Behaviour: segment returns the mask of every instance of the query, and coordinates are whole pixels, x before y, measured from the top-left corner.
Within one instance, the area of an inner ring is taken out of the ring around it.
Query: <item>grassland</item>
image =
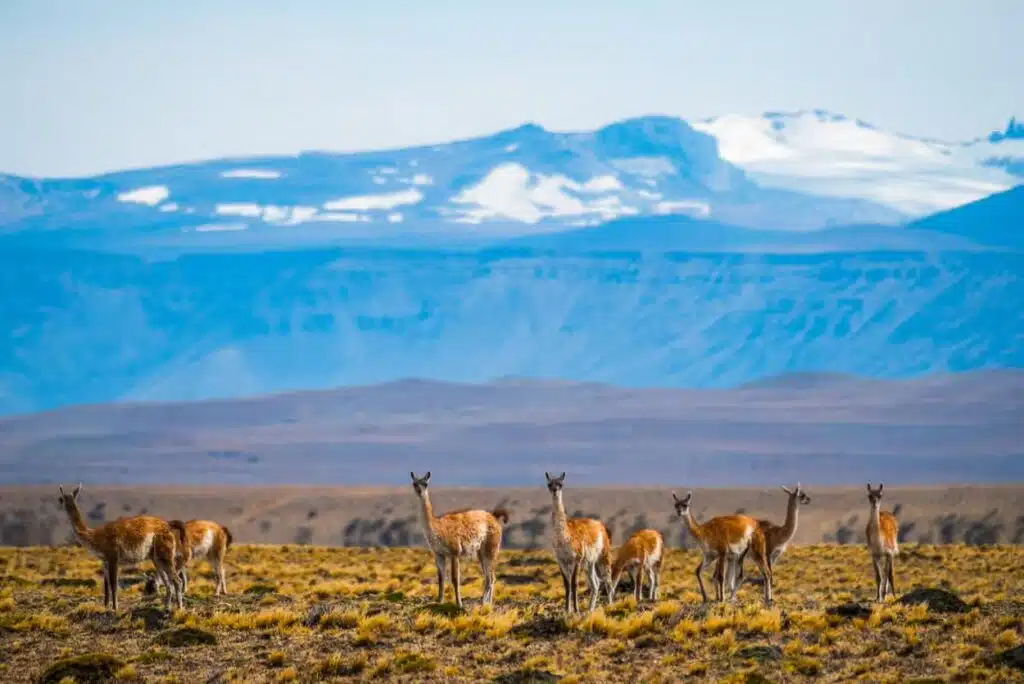
[[[478,606],[481,584],[478,567],[463,565],[465,612],[436,602],[435,568],[427,550],[414,548],[366,549],[305,546],[239,546],[229,552],[228,596],[216,597],[206,565],[195,568],[185,610],[166,616],[158,599],[145,595],[138,575],[126,574],[119,614],[104,610],[97,561],[78,548],[0,548],[0,681],[37,681],[55,662],[88,654],[92,669],[127,681],[304,681],[337,679],[407,681],[595,682],[722,681],[1021,681],[1021,671],[999,660],[999,654],[1024,642],[1024,547],[907,544],[897,564],[897,588],[902,594],[914,587],[947,587],[967,602],[962,612],[940,612],[935,605],[870,604],[874,583],[866,550],[858,546],[821,545],[792,548],[776,567],[776,606],[763,609],[758,586],[744,586],[735,605],[701,606],[693,572],[698,555],[674,548],[666,557],[661,600],[636,606],[631,596],[590,614],[566,620],[561,610],[562,585],[548,551],[503,551],[494,608]],[[51,671],[50,681],[59,681],[75,670]]]

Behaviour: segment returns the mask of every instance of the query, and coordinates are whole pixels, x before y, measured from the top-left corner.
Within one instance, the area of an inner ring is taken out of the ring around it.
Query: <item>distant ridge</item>
[[[90,405],[0,420],[0,483],[38,483],[55,478],[101,482],[179,484],[276,484],[403,485],[408,471],[423,466],[446,472],[446,486],[528,486],[546,469],[572,470],[580,485],[679,482],[703,486],[763,486],[766,471],[773,480],[840,484],[863,479],[865,472],[885,472],[886,483],[975,483],[1024,479],[1024,444],[1020,439],[1020,417],[1024,412],[1024,371],[991,371],[922,377],[911,380],[863,381],[839,374],[795,374],[727,390],[618,387],[598,383],[498,382],[479,384],[419,380],[245,398],[191,402]]]

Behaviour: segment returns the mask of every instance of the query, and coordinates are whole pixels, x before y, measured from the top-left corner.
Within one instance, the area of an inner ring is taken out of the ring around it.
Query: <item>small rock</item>
[[[511,629],[510,633],[516,636],[523,636],[535,638],[547,638],[564,635],[570,630],[564,618],[560,617],[540,617],[517,625]]]
[[[154,606],[137,606],[131,610],[130,617],[132,621],[141,619],[144,624],[145,631],[152,631],[162,629],[166,624],[168,616],[166,612],[161,609]]]
[[[77,578],[72,578],[57,577],[53,578],[44,578],[41,582],[42,585],[46,585],[62,587],[78,587],[93,588],[97,586],[96,580],[89,578],[85,579]]]
[[[850,619],[857,618],[867,618],[871,616],[872,611],[870,607],[859,603],[848,602],[840,605],[828,607],[825,614],[832,616]]]
[[[90,653],[56,661],[45,670],[38,680],[39,684],[55,684],[66,679],[71,679],[80,684],[90,684],[114,681],[115,673],[124,666],[124,662],[117,658],[108,654],[100,653]]]
[[[739,649],[735,654],[736,658],[761,662],[781,660],[783,653],[781,649],[777,646],[766,644],[755,644]]]
[[[969,612],[970,608],[966,603],[955,594],[946,590],[934,588],[917,588],[901,596],[897,601],[903,605],[910,605],[927,604],[930,611],[941,613],[964,613]]]
[[[996,661],[1004,665],[1015,668],[1019,670],[1024,670],[1024,645],[1019,645],[1015,647],[998,653],[996,657]]]
[[[454,603],[431,603],[424,606],[423,610],[435,615],[443,617],[455,617],[466,612],[464,608],[460,607]]]
[[[504,674],[499,676],[493,680],[496,684],[546,684],[558,682],[561,678],[547,671],[529,669],[525,669]]]
[[[634,641],[634,648],[639,649],[657,648],[665,645],[668,641],[668,639],[662,635],[649,634],[641,636]]]
[[[157,636],[156,641],[162,645],[172,647],[182,647],[200,645],[215,645],[217,640],[215,635],[207,631],[192,627],[183,627],[164,632]]]

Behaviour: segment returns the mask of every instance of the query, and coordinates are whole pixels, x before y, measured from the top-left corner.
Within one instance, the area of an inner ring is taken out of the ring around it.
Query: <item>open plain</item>
[[[3,577],[0,602],[0,677],[5,682],[130,681],[200,682],[357,680],[482,682],[837,681],[915,682],[1021,680],[1020,646],[1024,635],[1024,547],[906,544],[896,565],[897,599],[872,606],[873,582],[868,555],[862,546],[819,545],[794,547],[775,567],[776,605],[765,610],[758,586],[743,586],[735,604],[701,605],[693,573],[699,557],[691,551],[671,550],[666,557],[660,601],[637,606],[629,592],[609,607],[604,599],[596,613],[565,619],[558,570],[548,551],[505,551],[500,560],[495,606],[481,608],[479,567],[463,564],[465,611],[437,601],[434,564],[425,548],[359,549],[289,545],[237,546],[228,554],[228,596],[215,596],[209,571],[195,571],[185,609],[167,616],[156,598],[145,595],[141,575],[126,573],[118,615],[103,609],[98,562],[78,548],[0,548]],[[932,597],[914,589],[943,587],[955,592],[964,603],[947,596]]]

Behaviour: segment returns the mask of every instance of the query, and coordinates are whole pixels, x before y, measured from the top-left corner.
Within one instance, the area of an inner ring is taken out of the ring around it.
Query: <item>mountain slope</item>
[[[750,177],[765,186],[793,189],[828,196],[865,199],[916,216],[946,210],[1007,189],[1021,182],[1024,171],[1024,136],[1013,118],[1005,131],[967,142],[955,143],[920,138],[887,132],[863,121],[822,110],[788,112],[772,112],[759,116],[728,115],[693,123],[695,128],[717,138],[723,158],[747,171]]]
[[[0,250],[0,325],[10,333],[0,339],[0,411],[10,413],[118,399],[184,400],[369,383],[412,377],[478,382],[508,376],[542,377],[643,386],[726,387],[786,372],[841,372],[885,379],[984,368],[1024,368],[1024,255],[980,252],[778,255],[568,252],[554,255],[522,246],[474,252],[360,250],[350,249],[247,254],[203,254],[150,263],[130,256],[68,251]]]
[[[963,237],[975,242],[996,247],[1008,247],[1016,249],[1024,249],[1024,184],[1006,191],[951,210],[927,217],[911,224],[912,228],[943,233]]]

